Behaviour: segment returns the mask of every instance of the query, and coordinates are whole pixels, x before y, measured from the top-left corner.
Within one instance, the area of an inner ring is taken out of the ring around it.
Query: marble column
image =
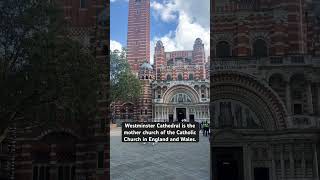
[[[283,152],[284,150],[284,145],[282,145],[281,148],[281,152],[280,156],[281,162],[281,176],[284,177],[285,177],[285,171],[284,156]]]
[[[318,90],[317,93],[318,97],[317,98],[317,104],[318,102],[317,107],[318,115],[320,115],[320,83],[318,83],[317,90]]]
[[[289,115],[293,115],[292,114],[291,108],[292,110],[291,101],[291,91],[290,82],[286,82],[286,102],[287,110]]]
[[[57,145],[55,144],[51,144],[50,147],[50,179],[57,179],[58,175],[57,174],[58,167],[57,166],[57,162],[56,155]]]
[[[276,163],[274,155],[275,155],[273,149],[274,151],[274,145],[271,145],[269,146],[271,158],[272,159],[271,172],[272,176],[271,176],[273,180],[276,180]]]
[[[290,176],[293,177],[294,177],[294,161],[293,152],[294,144],[290,144],[289,161],[290,159]]]
[[[312,144],[313,152],[313,158],[314,156],[313,161],[313,172],[315,172],[314,175],[314,179],[319,179],[319,173],[318,170],[319,170],[318,166],[319,168],[318,159],[319,158],[317,154],[317,148],[316,144]]]
[[[248,179],[248,180],[250,179],[249,176],[250,173],[249,170],[250,167],[247,165],[251,164],[249,163],[250,159],[249,150],[248,152],[249,148],[247,144],[245,145],[244,145],[243,149],[244,153],[243,151],[244,163],[243,162],[244,167],[243,165],[244,171],[244,177],[247,177]]]
[[[307,112],[311,115],[312,115],[314,111],[313,110],[312,94],[312,84],[313,83],[309,82],[307,84],[306,95],[307,93],[307,98],[308,108],[309,112]]]
[[[305,176],[306,172],[306,167],[305,154],[303,150],[302,152],[302,158],[301,163],[301,167],[303,174],[302,172],[302,176]],[[305,149],[305,145],[303,143],[303,149]]]

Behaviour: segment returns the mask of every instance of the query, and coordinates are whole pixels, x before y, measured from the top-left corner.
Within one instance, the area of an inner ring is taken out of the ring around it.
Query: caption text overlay
[[[199,124],[196,122],[139,122],[122,122],[122,142],[199,142]]]

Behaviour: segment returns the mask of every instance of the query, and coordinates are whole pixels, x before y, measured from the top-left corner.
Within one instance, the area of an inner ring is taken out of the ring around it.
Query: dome
[[[139,67],[142,69],[147,69],[152,70],[153,69],[152,65],[146,62],[144,63]]]
[[[160,41],[157,41],[156,46],[157,47],[162,47],[163,45],[162,41],[158,40]]]
[[[198,37],[195,41],[195,44],[202,44],[202,40],[199,38]]]

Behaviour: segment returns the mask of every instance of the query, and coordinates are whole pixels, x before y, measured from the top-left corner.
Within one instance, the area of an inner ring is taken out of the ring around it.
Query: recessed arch
[[[264,57],[268,56],[268,47],[267,43],[264,39],[258,38],[260,39],[256,39],[253,43],[252,48],[253,56],[258,57]]]
[[[210,85],[211,87],[210,99],[212,103],[213,102],[222,99],[232,99],[243,103],[253,111],[257,116],[261,122],[264,129],[270,130],[283,129],[287,127],[288,123],[286,122],[287,112],[285,107],[283,103],[277,94],[267,85],[260,82],[259,80],[252,76],[247,74],[236,72],[218,72],[213,74]]]
[[[176,85],[166,90],[163,95],[164,103],[170,103],[171,100],[176,94],[181,93],[187,94],[191,99],[192,102],[194,103],[198,103],[200,101],[199,98],[199,94],[192,88],[188,86],[184,85]]]

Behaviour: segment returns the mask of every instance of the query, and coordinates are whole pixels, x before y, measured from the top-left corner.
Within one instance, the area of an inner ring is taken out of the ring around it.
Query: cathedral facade
[[[152,97],[153,103],[152,120],[155,121],[183,121],[181,120],[202,122],[203,121],[209,121],[209,81],[206,75],[207,72],[206,67],[208,68],[205,56],[204,45],[201,39],[197,38],[194,43],[193,50],[187,51],[180,51],[166,52],[164,47],[161,41],[158,41],[155,48],[154,62],[155,80],[153,81],[151,86],[152,90]]]
[[[320,67],[319,14],[316,2],[294,0],[290,1],[262,0],[237,1],[215,0],[211,2],[211,38],[210,103],[211,131],[211,155],[212,179],[217,180],[229,179],[250,180],[264,180],[319,179],[319,164],[320,146],[319,142],[320,116]]]
[[[150,44],[150,0],[129,0],[129,7],[127,45],[128,51],[127,56],[128,62],[134,74],[140,79],[142,86],[141,96],[137,102],[112,103],[111,108],[113,111],[115,120],[119,124],[124,121],[180,121],[184,120],[189,121],[209,121],[209,63],[204,50],[204,45],[200,38],[195,39],[192,50],[175,51],[169,52],[165,51],[165,46],[160,40],[155,45],[154,64],[150,65],[150,54],[149,50]]]

